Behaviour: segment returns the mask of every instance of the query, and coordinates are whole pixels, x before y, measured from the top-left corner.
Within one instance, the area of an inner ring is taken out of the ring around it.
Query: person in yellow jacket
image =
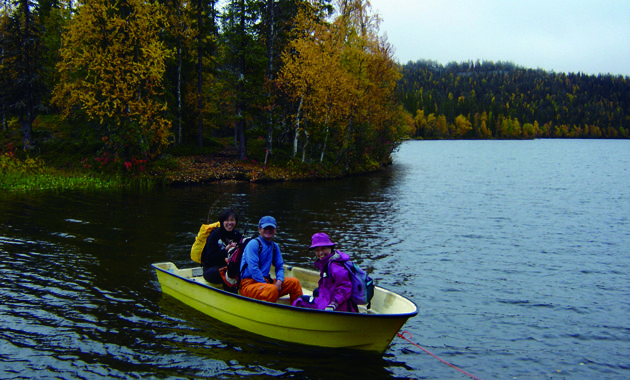
[[[260,219],[258,227],[259,236],[248,244],[243,253],[241,264],[241,281],[239,290],[241,295],[252,298],[275,303],[278,298],[288,294],[292,303],[303,294],[300,282],[297,278],[284,278],[283,260],[279,246],[273,241],[277,228],[276,220],[271,216],[265,216]],[[272,263],[275,268],[275,279],[271,279],[270,272]]]
[[[242,237],[242,233],[235,229],[238,222],[238,217],[236,213],[231,207],[222,211],[219,217],[220,227],[213,230],[208,237],[205,245],[201,254],[201,262],[203,269],[203,276],[206,281],[213,283],[222,283],[224,282],[220,273],[220,269],[227,266],[226,260],[228,256],[228,252],[231,248],[235,247]]]

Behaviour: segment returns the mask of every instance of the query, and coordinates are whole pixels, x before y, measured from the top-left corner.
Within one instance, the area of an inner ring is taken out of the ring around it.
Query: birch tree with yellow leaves
[[[301,145],[304,159],[308,144],[320,162],[345,163],[345,171],[351,171],[355,168],[378,165],[386,160],[400,142],[403,133],[412,121],[407,120],[401,107],[396,103],[395,86],[400,74],[392,58],[393,52],[390,44],[378,34],[379,19],[371,13],[369,2],[360,0],[338,0],[333,20],[318,19],[312,12],[313,7],[306,7],[296,19],[296,29],[299,33],[284,51],[283,58],[284,65],[278,80],[298,106],[293,118],[294,156]],[[308,128],[303,126],[308,119]]]
[[[322,163],[330,131],[330,127],[339,123],[348,112],[347,106],[351,96],[351,79],[342,64],[343,41],[340,34],[334,32],[334,24],[322,23],[313,12],[316,8],[304,8],[296,18],[297,29],[301,36],[292,40],[282,56],[284,64],[279,76],[279,80],[287,89],[290,96],[298,105],[294,120],[293,156],[297,155],[300,138],[304,139],[303,146],[307,145],[309,137],[323,139],[320,157]],[[307,117],[310,121],[311,129],[307,130],[302,122]]]
[[[124,160],[131,158],[150,158],[159,153],[168,143],[170,123],[163,115],[167,104],[161,99],[166,59],[172,54],[160,40],[159,33],[166,25],[166,20],[162,7],[156,2],[141,0],[89,0],[76,6],[76,13],[65,32],[60,53],[62,62],[57,66],[62,79],[54,91],[53,103],[61,109],[64,117],[80,117],[90,123],[104,143],[104,151]]]

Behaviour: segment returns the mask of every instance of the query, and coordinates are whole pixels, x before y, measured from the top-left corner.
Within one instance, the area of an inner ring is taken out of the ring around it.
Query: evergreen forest
[[[402,78],[398,85],[398,94],[406,110],[414,116],[412,135],[417,138],[434,139],[492,139],[571,138],[630,138],[630,78],[626,76],[604,75],[587,75],[579,73],[557,73],[523,68],[508,62],[473,62],[451,63],[445,66],[432,61],[422,60],[415,62],[410,62],[402,66]]]

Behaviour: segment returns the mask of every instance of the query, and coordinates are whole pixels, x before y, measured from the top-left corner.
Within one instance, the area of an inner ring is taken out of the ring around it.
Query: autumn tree
[[[415,129],[413,135],[415,136],[419,136],[417,135],[424,137],[425,132],[426,134],[427,122],[424,114],[424,110],[422,110],[418,109],[415,116],[413,120]]]
[[[135,157],[151,157],[159,153],[168,141],[170,123],[163,115],[167,104],[160,98],[166,59],[172,54],[160,40],[159,35],[167,23],[162,8],[158,3],[139,0],[92,0],[78,6],[74,17],[65,33],[61,50],[62,61],[58,66],[62,81],[55,89],[53,102],[63,110],[63,116],[68,117],[78,114],[91,121],[104,142],[106,150],[124,159]]]
[[[296,18],[296,36],[288,45],[283,55],[284,64],[279,76],[279,80],[286,88],[290,96],[298,105],[293,118],[294,122],[293,141],[293,156],[297,154],[301,135],[304,140],[303,147],[308,144],[309,135],[319,136],[323,138],[319,162],[323,161],[331,125],[338,125],[348,113],[347,107],[350,100],[351,87],[349,74],[342,64],[343,38],[335,29],[335,25],[323,21],[318,9],[312,6],[305,6]],[[304,125],[304,118],[309,118],[312,122],[310,132]],[[303,148],[303,160],[306,152]]]
[[[434,113],[430,113],[427,117],[426,125],[427,125],[426,129],[427,131],[425,136],[430,137],[436,137],[437,125],[437,119],[435,114]]]
[[[394,94],[396,83],[400,78],[398,68],[393,61],[393,48],[384,37],[379,36],[380,18],[371,12],[369,2],[358,0],[338,0],[339,15],[346,38],[346,45],[344,49],[344,64],[353,79],[353,98],[350,103],[350,112],[343,132],[344,138],[342,149],[347,169],[351,162],[363,162],[373,160],[385,160],[398,143],[406,127],[403,112],[398,106]]]
[[[377,162],[384,162],[390,158],[390,154],[398,145],[404,136],[409,136],[413,124],[410,114],[404,110],[397,100],[395,94],[397,84],[401,77],[398,65],[393,61],[394,48],[386,39],[378,34],[379,30],[380,18],[370,15],[368,6],[364,15],[367,44],[367,74],[369,79],[361,107],[365,116],[362,122],[361,131],[366,131],[363,136],[365,143],[360,154]],[[372,113],[372,107],[376,111]]]
[[[465,116],[460,114],[455,119],[455,135],[452,137],[461,138],[466,137],[468,133],[468,132],[472,130],[472,123]]]
[[[438,133],[441,137],[446,139],[451,138],[452,133],[451,133],[454,129],[454,125],[450,123],[449,122],[446,116],[447,115],[439,115],[437,119],[437,129]]]
[[[264,111],[264,116],[266,124],[266,149],[271,154],[275,127],[277,120],[282,118],[286,114],[283,110],[284,100],[282,96],[278,97],[275,85],[278,73],[282,66],[282,52],[290,41],[295,24],[295,19],[299,9],[305,0],[264,0],[260,2],[261,16],[260,21],[256,27],[261,40],[264,44],[265,64],[265,75],[264,82],[265,92],[261,106]],[[320,9],[326,8],[330,0],[318,0]]]
[[[360,166],[373,159],[377,161],[385,158],[400,139],[400,126],[409,123],[395,101],[394,90],[396,81],[401,77],[392,60],[391,46],[378,36],[378,19],[370,13],[366,1],[339,1],[337,5],[337,12],[331,20],[319,18],[313,12],[313,7],[305,7],[296,21],[298,34],[288,46],[283,55],[284,66],[278,79],[297,105],[294,113],[293,148],[294,156],[301,144],[303,161],[310,142],[317,148],[319,161],[323,162],[327,151],[333,151],[332,162],[345,161],[345,170],[350,170],[350,166]]]
[[[480,119],[480,137],[483,138],[488,138],[492,137],[492,133],[488,127],[488,117],[486,112],[485,111],[481,114]]]

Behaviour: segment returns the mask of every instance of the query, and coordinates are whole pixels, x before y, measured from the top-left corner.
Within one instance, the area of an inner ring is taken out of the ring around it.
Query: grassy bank
[[[33,130],[33,138],[36,143],[35,147],[27,152],[23,151],[21,132],[15,120],[9,124],[8,131],[0,131],[0,191],[22,191],[88,189],[112,189],[130,187],[178,186],[197,185],[225,181],[270,182],[336,178],[376,170],[383,165],[373,162],[349,170],[344,163],[325,164],[302,162],[301,157],[294,157],[292,144],[276,144],[271,152],[267,152],[263,137],[252,138],[247,141],[248,158],[244,160],[238,159],[232,137],[204,137],[202,148],[195,144],[171,146],[156,159],[150,160],[132,159],[126,162],[102,152],[103,142],[94,136],[77,133],[79,129],[71,124],[61,123],[53,116],[39,116]]]
[[[57,168],[47,166],[41,159],[35,158],[29,158],[21,159],[10,153],[0,154],[0,190],[11,191],[59,190],[70,189],[98,189],[120,187],[124,186],[124,180],[118,179],[112,176],[101,177],[90,173],[64,170]]]
[[[68,190],[73,189],[111,189],[129,187],[177,186],[198,185],[226,181],[269,182],[338,178],[347,175],[337,166],[302,163],[298,158],[288,158],[288,152],[278,147],[274,156],[266,153],[263,140],[254,140],[248,143],[249,158],[245,160],[239,160],[230,138],[207,140],[205,148],[179,146],[168,150],[158,159],[152,162],[134,161],[122,164],[106,157],[86,158],[90,154],[77,147],[59,146],[49,143],[42,149],[45,153],[32,152],[28,154],[14,148],[12,144],[4,146],[0,154],[0,191]],[[378,168],[374,166],[363,171],[369,171]]]

